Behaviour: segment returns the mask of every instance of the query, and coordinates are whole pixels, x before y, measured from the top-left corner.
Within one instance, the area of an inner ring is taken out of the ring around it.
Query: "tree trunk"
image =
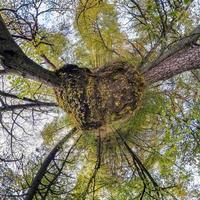
[[[147,84],[152,84],[158,81],[168,79],[174,76],[183,72],[191,70],[200,68],[200,48],[199,44],[196,43],[200,36],[200,25],[194,29],[190,35],[185,37],[181,39],[172,46],[151,63],[147,65],[142,69],[145,80]]]
[[[43,162],[36,175],[33,180],[31,184],[31,186],[28,191],[28,193],[25,199],[26,200],[32,200],[36,194],[38,190],[38,188],[41,183],[44,176],[47,172],[49,170],[47,170],[50,164],[55,158],[55,157],[58,152],[62,147],[65,142],[69,140],[69,138],[76,133],[76,128],[74,128],[66,135],[60,141],[51,151]]]
[[[163,61],[157,65],[151,68],[147,71],[143,73],[145,80],[148,84],[151,84],[161,80],[165,80],[170,78],[176,75],[189,70],[196,69],[200,68],[200,46],[192,46],[194,47],[185,48],[176,53]]]
[[[60,86],[60,82],[59,77],[55,75],[55,73],[45,69],[26,56],[20,48],[13,39],[10,34],[6,27],[6,26],[0,14],[0,63],[5,69],[8,73],[12,73],[41,82],[52,87],[58,87]]]

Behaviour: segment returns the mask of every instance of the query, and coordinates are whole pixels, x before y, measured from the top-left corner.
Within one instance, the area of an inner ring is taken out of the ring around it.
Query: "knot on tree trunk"
[[[56,90],[56,94],[58,103],[81,129],[86,130],[96,129],[102,126],[113,123],[115,121],[125,118],[129,117],[135,110],[138,107],[144,86],[143,78],[137,70],[131,65],[125,62],[116,62],[104,66],[92,71],[92,72],[86,69],[76,67],[76,70],[66,70],[65,73],[63,69],[59,74],[62,82],[62,88]]]

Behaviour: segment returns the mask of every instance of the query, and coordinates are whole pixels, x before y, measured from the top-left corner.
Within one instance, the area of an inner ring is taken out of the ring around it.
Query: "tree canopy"
[[[200,117],[200,24],[200,0],[118,0],[114,1],[90,0],[2,0],[0,4],[0,155],[0,199],[53,199],[134,200],[169,200],[197,200],[200,195],[199,169]]]

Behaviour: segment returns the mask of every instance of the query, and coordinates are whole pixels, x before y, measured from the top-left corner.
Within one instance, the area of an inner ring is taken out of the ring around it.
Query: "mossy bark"
[[[97,129],[102,126],[113,123],[114,121],[126,118],[132,114],[138,106],[144,88],[144,84],[142,76],[139,73],[134,67],[129,64],[125,62],[116,62],[104,66],[95,70],[91,72],[87,70],[80,68],[78,70],[65,73],[60,73],[59,75],[62,81],[62,89],[56,89],[56,92],[58,103],[71,117],[78,127],[84,130],[88,130]]]

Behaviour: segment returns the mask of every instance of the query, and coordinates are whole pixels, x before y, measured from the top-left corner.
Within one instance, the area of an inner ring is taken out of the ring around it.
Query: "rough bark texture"
[[[183,72],[191,70],[200,68],[200,46],[197,42],[200,36],[200,25],[198,25],[191,33],[190,35],[185,37],[181,39],[169,48],[162,54],[157,57],[153,62],[143,66],[142,69],[143,74],[145,78],[146,83],[151,84],[161,80],[165,80]]]
[[[178,74],[182,73],[182,72],[200,68],[200,46],[192,46],[194,47],[185,48],[181,50],[173,55],[167,58],[157,65],[145,72],[144,73],[145,81],[151,84],[161,80],[165,80]]]
[[[59,105],[68,113],[70,113],[73,118],[75,123],[82,129],[87,130],[92,129],[96,129],[102,126],[113,122],[114,121],[130,116],[134,111],[137,107],[139,102],[144,88],[144,84],[143,79],[137,70],[136,70],[130,65],[124,62],[116,62],[111,64],[104,66],[95,71],[89,73],[85,70],[80,68],[79,71],[74,71],[67,73],[61,73],[60,75],[63,80],[63,84],[62,89],[57,89],[56,91]]]

